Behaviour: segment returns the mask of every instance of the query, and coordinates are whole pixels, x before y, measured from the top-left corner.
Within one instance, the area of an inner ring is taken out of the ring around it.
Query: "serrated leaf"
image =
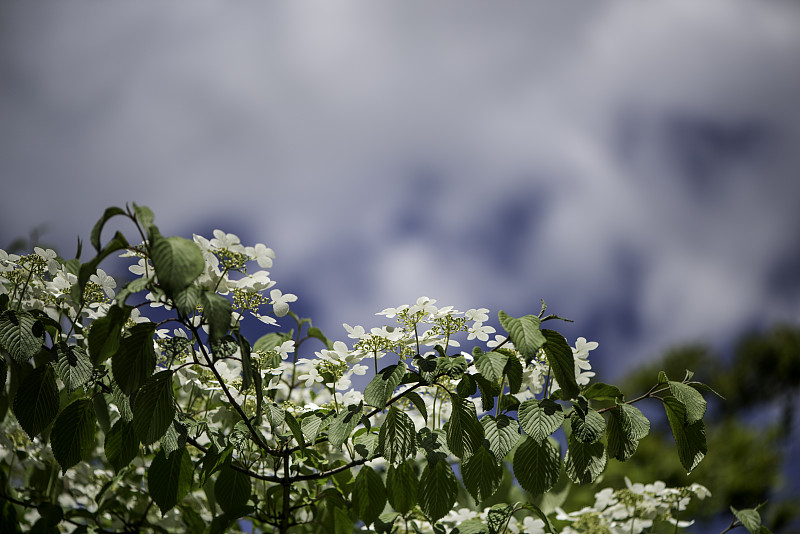
[[[118,308],[126,307],[127,298],[131,295],[141,292],[148,288],[153,281],[153,277],[147,277],[143,278],[137,278],[123,285],[121,289],[117,293],[115,297],[115,307],[120,307]]]
[[[114,404],[117,408],[120,414],[120,418],[128,422],[132,422],[133,416],[130,404],[130,398],[123,393],[119,387],[116,381],[112,381],[111,386],[112,392],[111,396]]]
[[[547,341],[543,348],[552,372],[558,382],[562,392],[562,399],[570,399],[575,398],[581,393],[575,377],[574,358],[572,350],[564,337],[559,333],[552,330],[544,329],[540,331]]]
[[[503,354],[496,352],[489,352],[481,355],[475,362],[476,367],[481,374],[483,376],[489,380],[496,382],[501,379],[508,358]]]
[[[166,433],[160,438],[161,449],[168,455],[177,450],[185,447],[188,436],[187,428],[176,419],[168,426]]]
[[[225,298],[212,291],[204,291],[202,295],[203,314],[209,326],[209,339],[211,343],[221,340],[229,331],[232,311],[231,303]]]
[[[464,485],[477,504],[479,504],[494,493],[502,480],[503,474],[503,467],[496,459],[495,455],[483,446],[477,448],[471,456],[462,462],[461,468],[461,472]]]
[[[371,467],[364,465],[355,478],[352,498],[353,506],[358,517],[362,519],[366,526],[371,525],[379,516],[382,513],[387,501],[386,491],[381,477]]]
[[[620,461],[627,461],[635,452],[638,446],[638,442],[649,433],[650,421],[636,408],[626,404],[622,404],[611,410],[607,428],[607,451],[609,456]]]
[[[132,203],[133,211],[135,217],[143,229],[144,233],[149,233],[149,229],[152,224],[154,219],[154,215],[151,209],[145,206],[141,206],[136,204],[137,203]]]
[[[7,310],[0,313],[0,346],[7,351],[15,362],[23,364],[38,353],[45,341],[45,328],[30,312]]]
[[[88,459],[94,447],[96,428],[96,420],[93,405],[90,399],[81,398],[74,401],[65,408],[54,421],[50,438],[53,455],[61,467],[63,473],[82,460]]]
[[[407,370],[405,364],[398,364],[389,366],[379,371],[375,377],[369,382],[364,391],[364,402],[369,405],[379,408],[383,408],[395,389],[400,383]]]
[[[191,240],[175,236],[164,238],[155,226],[151,226],[149,231],[151,260],[160,284],[168,296],[173,297],[182,291],[205,271],[205,261],[200,247]]]
[[[173,301],[179,312],[185,316],[191,317],[198,306],[200,306],[202,302],[202,289],[194,285],[190,285],[173,296]]]
[[[402,395],[409,399],[417,409],[424,420],[427,420],[428,416],[427,409],[424,401],[420,395],[413,391],[407,391]]]
[[[590,408],[585,412],[578,409],[574,409],[571,416],[571,426],[573,438],[586,443],[593,443],[599,440],[605,431],[606,427],[605,419],[597,412]]]
[[[143,445],[150,445],[163,437],[175,417],[176,410],[173,391],[172,378],[173,372],[169,369],[153,375],[141,388],[136,396],[133,408],[133,423],[136,434]]]
[[[217,472],[224,466],[228,464],[232,455],[233,449],[232,447],[228,447],[219,452],[218,452],[212,448],[208,450],[203,458],[198,483],[199,481],[200,486],[204,486],[208,479]]]
[[[582,391],[581,395],[587,399],[602,400],[609,400],[624,399],[624,394],[620,391],[618,387],[603,383],[597,382],[592,384]]]
[[[351,405],[347,407],[334,417],[328,430],[328,439],[330,444],[338,449],[348,438],[360,421],[362,416],[363,402],[356,405]]]
[[[353,438],[354,450],[360,455],[365,458],[372,459],[374,456],[379,444],[379,435],[376,433],[364,431],[365,432],[358,434],[362,431],[357,431]]]
[[[738,510],[731,506],[730,509],[735,516],[748,531],[751,534],[756,534],[760,533],[762,524],[761,517],[757,510],[753,509],[748,509]]]
[[[543,333],[540,329],[540,320],[538,317],[531,315],[515,318],[510,316],[501,310],[498,315],[501,324],[509,334],[516,349],[529,361],[535,358],[537,351],[546,343],[546,339]]]
[[[405,514],[413,508],[417,503],[419,482],[416,473],[414,461],[410,459],[402,462],[396,466],[390,464],[387,473],[387,483],[386,487],[388,500],[391,506],[399,513]]]
[[[57,350],[58,358],[55,367],[62,381],[70,392],[85,384],[92,377],[92,364],[86,352],[82,347],[74,346],[69,346],[63,342],[57,345]]]
[[[59,393],[55,378],[55,373],[51,365],[46,365],[35,369],[24,379],[17,390],[13,404],[14,413],[20,425],[26,433],[32,439],[40,433],[56,418],[59,408]]]
[[[508,381],[509,389],[510,393],[514,394],[519,392],[522,384],[523,372],[523,368],[521,363],[515,355],[510,355],[507,360],[504,370],[504,373]]]
[[[416,436],[416,430],[413,422],[409,416],[394,406],[390,406],[387,415],[379,433],[379,449],[388,462],[392,464],[403,461],[414,453],[416,446],[415,440]]]
[[[564,421],[564,415],[562,406],[549,399],[542,399],[541,401],[534,399],[530,399],[521,403],[518,412],[519,421],[522,428],[529,436],[539,443],[543,442],[546,438],[558,429]]]
[[[558,480],[561,468],[561,459],[557,444],[551,439],[545,439],[540,443],[526,435],[514,453],[513,462],[513,470],[515,478],[524,489],[533,495],[539,495],[548,491],[555,485]]]
[[[451,452],[459,458],[464,459],[468,457],[482,445],[484,435],[483,428],[477,418],[475,406],[470,399],[465,399],[455,395],[451,395],[452,412],[446,427],[447,445]]]
[[[578,484],[585,484],[593,482],[603,471],[605,468],[607,460],[605,452],[605,447],[602,442],[586,443],[572,439],[569,442],[567,454],[565,460],[565,469],[567,474],[572,481]]]
[[[323,423],[327,417],[317,412],[311,414],[304,417],[301,422],[301,426],[302,434],[310,441],[314,441],[316,438],[319,432],[323,427]]]
[[[706,410],[707,404],[702,395],[695,388],[679,382],[669,381],[669,387],[670,393],[680,402],[684,405],[685,409],[686,419],[686,424],[692,424],[702,419]]]
[[[487,525],[489,529],[489,534],[498,534],[504,531],[509,519],[515,508],[515,506],[505,503],[501,503],[493,506],[487,511]]]
[[[446,515],[451,509],[456,500],[458,493],[458,482],[450,465],[444,460],[439,460],[427,463],[420,478],[418,490],[418,501],[421,509],[431,522],[437,521]]]
[[[143,322],[133,326],[121,340],[118,350],[111,357],[114,378],[121,391],[129,396],[136,392],[149,378],[155,369],[156,355],[153,340],[157,324],[150,322]]]
[[[230,513],[239,508],[244,507],[250,497],[251,489],[251,482],[249,476],[227,465],[222,468],[216,481],[214,487],[214,492],[217,504],[218,503],[225,513]]]
[[[112,426],[105,438],[104,450],[107,459],[117,473],[129,464],[135,458],[139,450],[139,442],[134,430],[133,424],[122,419],[118,419],[116,423]]]
[[[484,429],[485,438],[489,441],[489,448],[494,455],[498,463],[510,452],[520,439],[519,425],[516,420],[504,414],[501,414],[496,417],[489,415],[482,417],[480,422]]]
[[[499,384],[488,380],[482,376],[477,374],[472,376],[476,383],[480,391],[481,397],[482,409],[485,411],[491,410],[494,406],[495,398],[501,393]]]
[[[104,212],[100,219],[94,225],[90,235],[90,242],[97,252],[101,252],[101,244],[100,240],[102,229],[107,221],[115,216],[127,214],[124,210],[118,207],[109,207]]]
[[[689,472],[696,468],[705,455],[707,449],[704,425],[702,419],[692,424],[686,424],[686,410],[684,404],[673,397],[666,397],[662,399],[671,429],[678,448],[678,453],[682,466]]]
[[[111,306],[106,314],[94,320],[91,325],[88,334],[88,347],[91,360],[94,365],[98,365],[105,361],[110,357],[118,350],[122,333],[122,329],[130,314],[131,306]]]
[[[274,434],[277,428],[281,426],[284,422],[286,414],[284,407],[273,402],[268,404],[265,410],[265,414],[270,425]]]
[[[184,448],[174,452],[167,457],[163,450],[159,451],[152,461],[150,467],[147,471],[147,481],[148,493],[163,514],[171,509],[188,493],[191,488],[193,473],[193,467],[188,451]],[[218,500],[220,495],[216,495]]]

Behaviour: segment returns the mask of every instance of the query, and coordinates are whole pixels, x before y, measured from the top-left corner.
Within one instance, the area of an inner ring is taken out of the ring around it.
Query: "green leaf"
[[[105,361],[110,357],[118,350],[120,342],[123,327],[128,319],[132,308],[128,306],[121,307],[117,306],[113,306],[109,308],[108,313],[94,320],[91,325],[88,335],[88,344],[89,352],[93,365],[98,365]]]
[[[671,429],[678,448],[678,453],[682,466],[689,472],[696,468],[705,455],[707,449],[704,425],[702,419],[690,424],[686,424],[686,408],[677,398],[669,396],[662,399]]]
[[[748,509],[738,510],[731,506],[730,509],[735,516],[742,524],[746,528],[750,534],[758,534],[761,530],[762,523],[760,515],[756,509]]]
[[[514,512],[515,506],[505,503],[500,503],[491,507],[487,513],[487,525],[489,530],[489,534],[498,534],[505,531],[505,528],[512,513]]]
[[[386,487],[388,500],[393,509],[402,514],[409,512],[417,503],[419,482],[417,476],[415,468],[415,463],[413,459],[409,459],[400,463],[396,467],[390,464],[387,473],[387,483]]]
[[[567,454],[565,460],[566,473],[572,481],[578,484],[585,484],[593,482],[604,470],[607,462],[604,444],[601,442],[586,443],[575,439],[570,439]]]
[[[472,519],[458,523],[450,533],[451,534],[491,534],[490,527],[478,519]]]
[[[401,515],[395,512],[391,512],[389,513],[381,514],[375,522],[374,527],[376,534],[392,534],[393,527],[395,522]]]
[[[456,388],[458,395],[465,398],[470,397],[476,393],[477,389],[477,384],[474,380],[471,375],[465,374],[459,382]]]
[[[504,369],[504,373],[508,381],[510,393],[514,394],[519,392],[522,384],[523,372],[522,364],[514,354],[508,356],[506,364]]]
[[[217,504],[222,508],[224,512],[229,513],[244,506],[250,498],[251,488],[251,482],[249,476],[227,465],[222,468],[214,486],[214,492]]]
[[[520,439],[519,425],[516,420],[504,414],[500,414],[497,418],[491,415],[487,415],[481,418],[480,422],[484,429],[485,438],[489,441],[489,448],[494,455],[498,463],[510,452]]]
[[[136,392],[149,378],[155,369],[156,361],[156,355],[153,342],[153,338],[157,324],[150,322],[143,322],[133,326],[121,340],[118,350],[111,357],[113,375],[122,392],[129,396]]]
[[[503,477],[503,468],[500,463],[496,460],[495,455],[483,446],[477,448],[473,455],[466,460],[462,462],[461,472],[464,485],[477,504],[481,503],[496,491]]]
[[[423,420],[427,420],[428,416],[426,406],[424,401],[420,395],[413,391],[407,391],[402,395],[409,399],[414,405],[420,413],[423,419]]]
[[[150,241],[151,260],[160,284],[168,296],[173,297],[182,291],[205,271],[205,263],[201,249],[193,241],[176,236],[164,238],[155,226],[151,226],[149,231]]]
[[[415,444],[416,430],[413,422],[409,416],[394,406],[390,406],[387,415],[379,433],[379,449],[388,462],[392,464],[403,461],[414,453],[416,449]]]
[[[539,401],[535,399],[530,399],[521,403],[518,412],[518,418],[523,430],[532,438],[539,443],[541,443],[561,426],[564,420],[564,415],[562,406],[549,399],[543,399]]]
[[[65,342],[61,342],[57,346],[58,359],[55,366],[60,378],[70,392],[85,384],[92,377],[92,364],[86,352],[82,347],[74,346],[68,346]]]
[[[389,366],[379,371],[375,377],[369,382],[364,391],[364,402],[369,405],[379,408],[383,408],[395,389],[400,383],[407,370],[405,364]]]
[[[604,418],[595,410],[588,408],[585,412],[576,406],[571,415],[571,426],[573,438],[586,443],[593,443],[599,440],[607,428]]]
[[[8,352],[14,361],[20,364],[24,364],[39,352],[45,341],[45,328],[31,313],[25,311],[19,312],[12,310],[7,310],[0,313],[0,346]]]
[[[288,340],[292,339],[292,333],[276,333],[269,333],[262,336],[254,343],[253,348],[254,351],[268,352]]]
[[[451,395],[452,413],[449,421],[446,426],[447,445],[451,452],[459,458],[464,459],[470,456],[476,449],[482,445],[484,434],[483,428],[477,418],[475,406],[470,399],[465,399],[455,395]]]
[[[17,390],[13,404],[13,411],[20,425],[28,435],[32,439],[40,433],[56,418],[59,408],[59,394],[54,371],[50,364],[34,369],[22,382]]]
[[[149,277],[143,278],[136,278],[123,285],[121,289],[117,293],[115,299],[116,307],[122,308],[126,306],[125,304],[129,296],[138,293],[147,289],[153,281],[153,278]]]
[[[97,256],[88,262],[81,264],[78,274],[78,284],[72,288],[77,294],[78,298],[82,297],[82,293],[90,277],[96,273],[98,266],[102,260],[117,251],[127,248],[130,245],[124,235],[117,231],[112,238],[103,249],[99,251]]]
[[[707,404],[702,395],[695,388],[679,382],[669,381],[669,387],[670,393],[685,407],[686,419],[686,424],[692,424],[701,420],[705,413]]]
[[[535,358],[537,351],[545,344],[547,340],[540,329],[540,320],[538,317],[531,315],[524,316],[520,318],[515,318],[510,316],[501,310],[499,313],[499,319],[502,326],[508,333],[516,349],[529,361]]]
[[[211,343],[222,339],[226,334],[230,328],[231,314],[231,302],[211,290],[202,293],[203,313],[209,325],[209,339]]]
[[[375,452],[378,448],[379,444],[379,436],[377,433],[369,432],[365,429],[361,429],[354,434],[353,438],[354,450],[360,455],[365,458],[371,459],[375,456]]]
[[[347,511],[345,509],[338,507],[333,507],[334,525],[334,534],[350,534],[355,532],[354,522]]]
[[[382,480],[379,474],[374,471],[371,467],[364,465],[356,476],[353,491],[352,500],[357,516],[362,519],[367,526],[371,525],[378,517],[382,513],[387,501],[386,491]]]
[[[80,398],[68,405],[58,416],[55,420],[50,437],[53,454],[61,467],[63,473],[82,460],[88,460],[94,448],[96,428],[96,420],[93,405],[90,399]]]
[[[319,328],[314,327],[310,327],[307,331],[307,336],[315,338],[321,341],[329,349],[331,349],[333,345],[322,332]]]
[[[564,400],[575,398],[580,394],[580,389],[575,379],[574,358],[571,348],[564,337],[559,333],[553,330],[543,329],[541,332],[547,341],[543,348],[551,369],[562,391],[562,397]]]
[[[180,313],[187,317],[191,317],[197,308],[202,302],[202,298],[203,290],[197,286],[189,285],[174,296],[173,300],[176,307]]]
[[[172,379],[173,372],[169,369],[153,375],[141,388],[136,396],[133,408],[133,423],[136,434],[143,445],[151,445],[163,437],[175,417],[176,410],[173,392]]]
[[[533,495],[540,495],[550,490],[558,482],[561,466],[561,459],[557,444],[551,439],[544,439],[541,443],[526,435],[513,455],[513,471],[516,479],[523,488]]]
[[[101,252],[101,244],[100,239],[102,230],[106,222],[113,217],[119,215],[125,215],[126,213],[124,210],[118,207],[108,207],[105,211],[101,218],[95,224],[90,235],[90,242],[97,252]]]
[[[439,460],[427,463],[420,478],[418,490],[418,500],[420,507],[425,515],[432,523],[444,517],[452,508],[458,495],[458,482],[454,473],[448,462],[444,460]]]
[[[266,406],[265,414],[274,434],[277,428],[281,426],[284,422],[286,414],[284,407],[273,402]]]
[[[596,382],[587,387],[581,394],[587,399],[600,400],[610,400],[623,399],[624,396],[617,386],[609,385],[604,383]]]
[[[185,447],[188,436],[188,429],[175,418],[168,427],[166,432],[160,439],[161,449],[168,455],[177,450]]]
[[[163,514],[173,508],[191,489],[193,474],[193,467],[188,450],[184,448],[174,452],[167,457],[164,451],[160,450],[153,459],[147,473],[147,483],[148,493]],[[219,499],[219,495],[215,496]]]
[[[314,441],[322,427],[325,420],[326,416],[318,412],[315,412],[305,416],[302,420],[301,425],[302,434],[310,441]]]
[[[130,404],[130,398],[123,393],[119,387],[116,381],[112,381],[111,386],[112,391],[111,395],[113,400],[113,404],[117,407],[121,418],[128,422],[132,422],[133,416]]]
[[[638,442],[648,434],[650,429],[650,421],[636,408],[627,404],[621,404],[609,412],[610,416],[607,429],[608,455],[620,461],[627,461],[635,452],[638,446]]]
[[[152,226],[154,218],[154,215],[151,209],[145,206],[140,206],[135,203],[132,203],[133,211],[135,217],[143,229],[144,233],[149,233],[150,226]]]
[[[475,362],[476,367],[481,374],[485,378],[494,382],[499,382],[502,376],[508,359],[507,356],[498,352],[489,352],[481,355]]]
[[[117,421],[106,435],[104,448],[106,457],[116,472],[129,465],[137,455],[139,450],[139,441],[134,431],[133,424],[120,418]]]
[[[490,410],[494,407],[495,397],[501,393],[499,384],[488,380],[482,376],[477,374],[472,376],[476,383],[480,391],[482,407],[484,411]]]
[[[352,405],[348,406],[334,418],[328,431],[328,438],[331,445],[338,448],[345,442],[358,424],[361,419],[363,407],[363,401],[357,405]]]
[[[202,461],[202,469],[201,469],[198,482],[200,486],[204,486],[209,478],[224,467],[224,466],[229,464],[232,455],[233,449],[230,446],[218,452],[213,449],[208,449]]]

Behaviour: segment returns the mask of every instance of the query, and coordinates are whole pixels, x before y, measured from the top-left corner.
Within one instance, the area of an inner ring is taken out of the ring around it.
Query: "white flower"
[[[351,389],[344,394],[342,400],[342,404],[346,406],[357,405],[363,401],[363,395],[359,390]]]
[[[617,500],[614,496],[614,490],[610,488],[606,488],[595,494],[595,503],[594,507],[598,510],[603,510],[617,503]]]
[[[272,260],[275,259],[275,254],[273,250],[258,242],[254,247],[246,247],[245,252],[250,259],[256,261],[261,268],[271,268],[273,263]]]
[[[596,342],[587,342],[586,338],[582,337],[578,337],[576,341],[575,346],[572,350],[574,355],[579,356],[577,357],[587,358],[590,351],[595,349],[600,345]]]
[[[434,305],[436,301],[435,299],[431,299],[425,296],[422,296],[417,299],[416,303],[409,308],[409,311],[412,315],[418,312],[422,312],[424,316],[429,314],[434,315],[438,312],[438,308]]]
[[[59,262],[57,260],[57,254],[54,250],[50,249],[43,249],[39,247],[33,247],[36,254],[47,262],[48,270],[52,276],[59,270],[60,266]]]
[[[278,346],[273,349],[280,354],[282,360],[286,360],[289,353],[294,352],[295,344],[294,340],[286,340],[282,344]]]
[[[367,370],[368,370],[368,366],[359,364],[357,364],[352,367],[352,373],[356,375],[362,376],[365,375]]]
[[[409,308],[409,306],[404,304],[396,308],[386,308],[380,312],[377,312],[376,315],[382,315],[388,318],[393,318],[397,315],[401,313],[405,310]]]
[[[365,334],[365,329],[361,326],[357,325],[353,327],[346,323],[343,323],[343,326],[348,333],[348,337],[354,339],[361,339]]]
[[[245,248],[241,245],[239,237],[231,233],[226,233],[216,228],[213,233],[214,233],[215,238],[211,239],[210,242],[211,246],[221,249],[226,249],[232,252],[245,253]]]
[[[488,316],[489,309],[485,308],[480,308],[478,309],[471,309],[466,311],[465,316],[467,320],[473,321],[477,323],[482,323],[487,321],[489,317]]]
[[[285,316],[289,311],[289,307],[288,302],[293,302],[297,300],[297,296],[293,294],[289,294],[283,295],[281,291],[277,289],[273,289],[270,293],[270,300],[273,305],[273,309],[276,316],[281,317]]]
[[[477,338],[478,340],[486,342],[488,340],[488,336],[496,331],[494,327],[490,326],[485,326],[480,322],[476,322],[468,331],[468,340],[471,340]]]
[[[243,277],[235,282],[235,286],[241,289],[256,291],[261,291],[269,288],[275,285],[275,282],[270,279],[267,271],[261,270]]]
[[[489,341],[486,343],[487,347],[492,348],[496,347],[502,344],[506,340],[506,336],[496,335],[494,340]],[[514,349],[514,344],[510,341],[503,345],[503,348]]]
[[[319,375],[317,369],[312,367],[307,373],[298,375],[298,379],[305,382],[305,386],[308,388],[312,387],[316,383],[323,382],[323,377]]]
[[[545,534],[545,530],[544,528],[545,524],[542,519],[530,517],[526,517],[523,522],[523,531],[527,534]]]
[[[98,268],[96,274],[90,276],[89,281],[94,283],[101,287],[106,294],[109,298],[113,299],[115,294],[113,289],[116,287],[116,283],[114,279],[106,274],[104,270]]]

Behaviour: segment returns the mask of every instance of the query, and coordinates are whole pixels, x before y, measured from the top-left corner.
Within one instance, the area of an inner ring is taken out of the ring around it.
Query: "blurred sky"
[[[264,242],[278,253],[272,275],[281,290],[298,294],[297,310],[310,314],[332,339],[345,339],[341,323],[378,325],[374,312],[426,295],[463,310],[482,306],[516,315],[538,312],[543,297],[553,312],[577,321],[557,326],[572,342],[580,334],[601,343],[592,360],[606,379],[676,343],[701,340],[724,347],[744,331],[779,321],[800,321],[800,4],[788,1],[688,1],[652,3],[614,2],[235,2],[2,2],[0,10],[0,248],[46,221],[43,237],[70,258],[78,235],[85,239],[105,207],[133,201],[152,207],[163,234],[210,234],[215,227],[238,234],[246,244]]]

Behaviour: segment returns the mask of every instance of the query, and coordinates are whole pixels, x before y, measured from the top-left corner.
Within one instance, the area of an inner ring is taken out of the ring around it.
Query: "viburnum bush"
[[[636,405],[647,400],[664,406],[682,465],[691,472],[707,453],[703,420],[709,388],[687,374],[678,381],[661,372],[650,389],[629,399],[618,387],[594,381],[588,354],[599,345],[579,337],[573,346],[549,324],[565,320],[545,311],[518,317],[499,311],[500,335],[488,324],[489,309],[477,308],[461,312],[428,298],[379,312],[389,324],[371,329],[343,324],[348,340],[332,342],[309,321],[289,311],[297,296],[278,290],[268,274],[275,254],[263,244],[244,246],[235,235],[216,230],[212,238],[162,237],[147,207],[108,208],[90,234],[96,255],[86,263],[39,248],[22,257],[0,250],[0,418],[0,532],[217,532],[542,533],[546,532],[641,533],[671,522],[676,532],[692,523],[681,515],[692,498],[702,499],[710,492],[699,484],[672,489],[659,482],[598,490],[593,507],[565,513],[569,485],[595,483],[611,459],[626,462],[649,433],[650,423]],[[127,259],[133,277],[121,286],[98,266],[112,254]],[[102,228],[114,216],[130,220],[137,239],[129,240],[119,231],[103,245]],[[755,509],[736,511],[728,530],[742,525],[752,532],[766,532]],[[243,336],[241,324],[252,321],[266,332],[253,342]],[[461,343],[475,340],[484,344],[462,352]],[[292,323],[290,331],[277,325],[281,317]],[[367,386],[353,388],[354,376]]]

